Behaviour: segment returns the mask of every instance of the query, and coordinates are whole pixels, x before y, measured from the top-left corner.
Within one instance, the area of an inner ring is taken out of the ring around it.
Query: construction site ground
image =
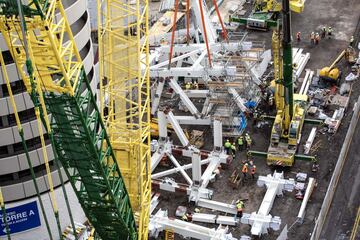
[[[303,48],[305,52],[311,52],[311,58],[306,67],[315,71],[325,66],[329,66],[339,53],[348,46],[350,38],[354,33],[358,23],[360,14],[360,5],[357,0],[307,0],[304,12],[300,14],[292,14],[292,33],[295,40],[295,33],[300,31],[302,38],[301,42],[294,41],[293,47]],[[353,85],[349,105],[340,127],[335,135],[323,134],[318,132],[313,145],[319,142],[317,151],[312,153],[316,155],[319,162],[319,171],[314,174],[311,170],[312,162],[297,161],[293,167],[276,169],[285,172],[285,178],[295,178],[296,173],[303,172],[317,180],[317,185],[310,199],[303,224],[294,224],[302,201],[295,199],[295,192],[285,193],[283,197],[276,198],[270,214],[281,217],[282,222],[281,229],[287,224],[290,229],[288,235],[289,239],[310,239],[310,235],[314,227],[315,220],[319,212],[343,142],[351,119],[353,106],[359,95],[360,89],[360,84],[358,79]],[[236,153],[236,158],[227,169],[223,169],[217,181],[208,186],[215,191],[213,200],[229,203],[238,199],[246,199],[244,213],[250,213],[258,210],[266,191],[265,187],[261,188],[256,185],[256,180],[249,179],[241,185],[239,189],[232,189],[228,184],[228,178],[236,167],[240,171],[241,161],[246,158],[246,152]],[[253,150],[266,151],[269,145],[271,122],[259,129],[255,128],[249,118],[247,130],[250,134],[254,142]],[[158,208],[167,209],[170,217],[175,216],[175,210],[179,205],[189,206],[192,211],[195,206],[190,206],[185,195],[161,192],[162,198]],[[309,34],[314,31],[320,31],[323,26],[331,26],[334,30],[332,39],[321,39],[319,45],[314,46],[310,44]],[[323,234],[325,240],[340,239],[348,239],[354,222],[350,219],[341,227],[341,231],[331,232],[328,236]],[[257,168],[257,176],[271,174],[275,169],[267,166],[264,158],[253,158]],[[271,46],[271,32],[250,31],[249,36],[253,39],[265,40],[268,50]],[[241,225],[229,228],[234,237],[240,238],[241,235],[250,235],[250,225],[239,224]],[[205,144],[204,149],[212,150],[213,135],[210,128],[195,128],[205,130]],[[303,146],[313,126],[306,124],[303,130],[299,153],[303,152]],[[351,71],[349,66],[344,60],[338,65],[343,72],[342,79]],[[269,234],[259,239],[276,239],[280,231],[274,232],[270,230]],[[171,176],[176,180],[185,183],[179,173]],[[180,164],[191,163],[191,159],[179,159]],[[203,225],[216,228],[216,225],[208,224]],[[166,168],[161,167],[155,171],[165,170]],[[207,209],[200,209],[204,212],[211,213]],[[359,134],[353,137],[359,139]],[[186,172],[191,176],[191,171]],[[339,221],[335,217],[334,222]],[[249,4],[244,5],[249,8]]]

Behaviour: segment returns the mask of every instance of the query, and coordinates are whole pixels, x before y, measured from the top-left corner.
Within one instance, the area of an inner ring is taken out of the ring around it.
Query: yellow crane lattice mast
[[[98,0],[98,30],[100,77],[100,104],[113,148],[129,194],[132,208],[135,214],[138,227],[138,239],[147,239],[151,191],[150,148],[150,98],[149,91],[150,87],[149,76],[148,14],[148,0],[129,1],[107,0]]]

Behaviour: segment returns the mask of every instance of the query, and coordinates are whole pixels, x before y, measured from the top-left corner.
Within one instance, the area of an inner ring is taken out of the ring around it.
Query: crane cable
[[[49,224],[48,220],[42,200],[40,194],[39,188],[37,183],[36,178],[32,164],[28,150],[26,142],[24,138],[24,133],[18,114],[16,105],[12,91],[8,75],[6,69],[5,61],[4,61],[1,48],[0,49],[0,61],[2,68],[1,70],[2,78],[5,79],[10,100],[14,113],[17,126],[19,134],[21,138],[23,147],[24,148],[27,161],[34,184],[35,189],[38,199],[40,206],[44,219],[49,236],[50,240],[54,239],[53,238],[51,233]]]
[[[10,230],[6,217],[7,217],[6,210],[3,197],[1,189],[1,186],[0,189],[0,205],[2,212],[2,221],[5,226],[5,230],[7,237],[8,240],[11,240],[10,231]]]

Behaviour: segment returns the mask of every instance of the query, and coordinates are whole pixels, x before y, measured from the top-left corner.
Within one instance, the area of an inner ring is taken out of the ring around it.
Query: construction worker
[[[184,221],[190,222],[191,220],[192,222],[192,217],[191,213],[185,213],[182,217],[181,219]]]
[[[244,140],[243,136],[241,135],[238,139],[238,147],[240,152],[243,150]]]
[[[311,44],[313,44],[311,45],[315,44],[315,34],[313,31],[310,35]]]
[[[242,170],[244,181],[246,179],[248,171],[248,165],[249,164],[245,163],[242,168]]]
[[[350,41],[350,46],[353,46],[354,40],[354,36],[351,36]]]
[[[331,27],[328,27],[328,32],[327,30],[329,38],[330,39],[332,35],[332,33],[333,31]]]
[[[235,160],[236,154],[236,145],[234,141],[233,144],[231,146],[232,155]]]
[[[251,175],[252,179],[255,179],[256,167],[256,165],[253,165],[251,169]]]
[[[326,28],[325,25],[322,29],[321,33],[321,37],[324,38],[326,37]]]
[[[246,146],[248,150],[251,146],[252,142],[252,140],[249,134],[247,132],[245,135]]]
[[[239,199],[239,200],[236,201],[237,215],[238,218],[242,218],[243,214],[243,208],[245,207],[244,202]]]
[[[316,32],[315,37],[315,44],[318,45],[320,40],[320,36],[319,33]]]
[[[198,208],[196,208],[194,209],[195,213],[200,213],[200,209]]]
[[[190,90],[192,86],[193,85],[189,82],[187,82],[185,86],[186,91],[187,90]]]
[[[227,139],[224,145],[224,146],[226,150],[227,155],[231,154],[230,153],[231,148],[231,144],[229,140],[230,139]]]
[[[300,31],[296,33],[296,38],[299,43],[301,40],[301,32]]]

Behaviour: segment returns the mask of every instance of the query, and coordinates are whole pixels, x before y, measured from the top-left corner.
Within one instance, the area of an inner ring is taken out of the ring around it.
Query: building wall
[[[11,207],[21,205],[34,199],[36,193],[31,177],[30,172],[15,121],[15,119],[6,86],[5,82],[0,73],[0,184],[7,207]],[[6,62],[6,66],[10,79],[21,121],[24,129],[24,133],[33,167],[37,177],[37,181],[49,215],[53,218],[52,210],[47,192],[48,192],[48,187],[44,162],[42,154],[40,140],[33,105],[17,72],[7,47],[1,34],[0,35],[0,47]],[[68,20],[71,26],[78,49],[83,60],[85,70],[91,83],[92,90],[95,94],[97,84],[94,63],[94,51],[91,36],[90,18],[88,10],[87,0],[62,0],[65,8]],[[48,239],[44,223],[42,220],[42,227],[32,231],[22,234],[17,234],[13,239]],[[69,193],[72,207],[76,212],[75,216],[78,222],[85,220],[84,214],[71,187],[67,184],[67,188]],[[57,170],[53,165],[53,152],[49,141],[45,133],[47,148],[53,179],[55,186],[60,186],[59,176]],[[63,224],[63,228],[70,224],[65,208],[65,204],[61,192],[61,186],[56,189],[59,202],[59,207],[63,213],[60,213]],[[51,224],[56,230],[55,220]],[[65,174],[62,175],[66,178]]]

